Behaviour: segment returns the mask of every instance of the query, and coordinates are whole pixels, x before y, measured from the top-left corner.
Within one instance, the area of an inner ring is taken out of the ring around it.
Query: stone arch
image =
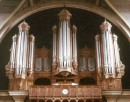
[[[38,12],[49,9],[55,8],[62,7],[64,6],[63,1],[58,1],[56,2],[50,1],[50,3],[46,3],[37,5],[35,5],[31,7],[26,8],[17,13],[11,18],[7,21],[5,25],[1,28],[0,34],[1,34],[0,38],[0,42],[1,42],[5,35],[19,22],[25,18],[37,12]],[[117,15],[102,7],[98,7],[95,5],[90,4],[88,3],[73,1],[67,1],[66,6],[67,7],[76,8],[85,10],[90,11],[99,15],[102,16],[110,21],[115,25],[122,31],[129,41],[130,41],[129,35],[130,31],[128,27],[128,26],[125,25],[121,18],[120,19]]]

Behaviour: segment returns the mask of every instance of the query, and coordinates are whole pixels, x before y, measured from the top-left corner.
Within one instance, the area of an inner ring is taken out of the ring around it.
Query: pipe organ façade
[[[29,90],[29,100],[38,99],[49,99],[53,100],[62,98],[63,99],[70,99],[74,97],[78,97],[75,99],[97,99],[101,100],[102,96],[101,91],[104,90],[118,90],[122,89],[121,79],[124,74],[124,70],[125,66],[122,63],[120,59],[119,48],[117,39],[119,38],[114,34],[112,34],[111,29],[112,25],[106,20],[100,25],[101,33],[95,36],[95,50],[87,48],[79,49],[77,47],[77,39],[76,34],[78,29],[75,25],[71,26],[70,19],[72,15],[68,10],[64,9],[58,14],[59,18],[59,26],[54,25],[52,28],[53,38],[53,46],[52,50],[45,48],[37,49],[33,46],[35,46],[35,38],[33,35],[29,35],[29,26],[26,22],[22,22],[19,26],[19,34],[14,35],[12,38],[12,44],[9,63],[6,66],[6,74],[9,79],[9,90]],[[46,82],[41,84],[44,86],[39,86],[38,81],[42,79],[47,81]],[[84,83],[83,79],[89,79],[88,82],[89,85],[83,84]],[[96,83],[89,83],[89,80],[92,80]],[[83,95],[77,96],[77,93],[82,93]],[[53,90],[57,90],[56,92]]]

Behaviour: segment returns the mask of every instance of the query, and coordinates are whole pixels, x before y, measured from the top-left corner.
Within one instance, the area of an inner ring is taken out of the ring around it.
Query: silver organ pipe
[[[12,39],[13,40],[11,49],[10,62],[11,68],[15,68],[15,63],[16,51],[16,45],[17,35],[14,35]]]
[[[111,73],[113,73],[115,78],[115,65],[114,54],[114,47],[113,38],[111,32],[110,33],[109,37],[110,35],[110,46],[109,44],[110,48],[110,57],[111,55],[110,60],[110,64],[111,66],[110,67],[112,68]]]
[[[16,73],[16,75],[21,73],[19,72],[20,68],[20,54],[21,44],[20,46],[21,40],[21,34],[19,34],[18,37],[17,43],[16,56],[16,61],[15,59],[16,63],[16,68],[15,66],[16,70],[15,68],[16,72],[15,75]]]
[[[29,62],[28,60],[29,64],[29,67],[28,67],[32,73],[33,69],[34,71],[34,49],[35,37],[32,35],[30,35],[30,39],[29,48]]]
[[[117,42],[118,37],[114,34],[113,35],[114,46],[114,50],[115,60],[115,67],[118,69],[120,66],[120,61],[119,48]]]
[[[76,26],[74,26],[74,31],[75,32],[71,31],[70,24],[70,20],[71,14],[65,9],[64,9],[59,13],[58,17],[59,15],[59,21],[60,19],[59,26],[58,33],[57,35],[53,28],[53,66],[55,62],[56,61],[57,61],[56,64],[57,64],[57,68],[56,68],[58,72],[59,73],[61,74],[63,72],[67,72],[71,73],[72,72],[70,71],[74,69],[72,64],[76,63],[77,65],[77,48],[76,33]],[[56,55],[57,60],[55,60],[54,59]],[[74,52],[76,53],[73,53]],[[75,63],[72,63],[73,62]]]
[[[96,35],[95,37],[96,43],[96,57],[97,65],[98,75],[101,76],[102,69],[101,68],[101,59],[102,61],[101,56],[101,46],[100,35]]]
[[[63,58],[64,62],[63,63],[65,69],[66,66],[66,46],[67,48],[66,39],[66,21],[63,21],[63,47],[64,45],[63,50]]]
[[[57,51],[56,53],[57,49],[56,51],[57,47],[56,45],[57,43],[57,37],[56,39],[57,35],[56,31],[57,33],[57,29],[56,24],[55,27],[54,25],[52,29],[53,31],[53,64],[56,64],[56,59],[57,61],[56,55],[57,57]]]
[[[102,35],[102,41],[103,45],[102,43],[103,47],[103,50],[102,48],[103,52],[104,57],[103,55],[103,57],[104,61],[103,59],[104,63],[103,61],[103,66],[106,74],[107,72],[108,74],[108,69],[107,71],[108,67],[108,63],[107,52],[106,45],[107,47],[106,43],[106,39],[105,35],[106,34]]]
[[[87,60],[88,64],[88,70],[91,71],[95,71],[95,61],[93,56],[88,56]]]
[[[58,55],[59,59],[58,57],[59,60],[59,67],[63,68],[63,39],[62,35],[63,37],[62,32],[62,23],[61,21],[59,32],[59,52],[58,50],[59,56]]]
[[[71,51],[69,50],[68,49],[71,49],[70,44],[70,27],[69,22],[67,22],[67,67],[71,67]]]
[[[73,61],[76,65],[77,63],[77,40],[76,36],[77,28],[74,24],[73,26]]]
[[[22,68],[22,73],[25,74],[25,72],[27,64],[27,58],[28,44],[28,36],[27,32],[23,32],[26,34],[23,34],[23,46],[22,44],[23,48],[23,51],[21,55],[22,55],[22,66],[21,64]]]
[[[83,69],[86,69],[87,71],[87,66],[88,62],[87,64],[87,58],[86,57],[82,57],[82,65]]]

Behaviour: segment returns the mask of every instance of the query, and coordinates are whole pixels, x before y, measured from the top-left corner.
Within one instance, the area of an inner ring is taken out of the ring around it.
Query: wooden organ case
[[[9,90],[29,90],[29,100],[39,100],[46,101],[50,100],[54,101],[58,100],[62,101],[67,100],[69,101],[74,100],[77,102],[80,100],[84,101],[88,100],[92,100],[92,101],[96,100],[101,101],[102,97],[101,90],[122,90],[121,83],[121,79],[124,73],[124,69],[125,67],[122,63],[120,59],[119,52],[119,48],[117,42],[117,36],[111,33],[111,24],[105,20],[100,26],[101,30],[101,34],[95,36],[96,48],[94,49],[90,49],[86,47],[81,49],[77,49],[77,42],[76,35],[77,29],[75,25],[71,26],[70,19],[72,14],[68,10],[64,9],[59,13],[59,26],[53,26],[52,30],[53,34],[53,48],[51,49],[44,48],[36,49],[34,48],[35,42],[35,38],[33,35],[29,35],[29,26],[26,22],[22,22],[19,26],[19,35],[14,35],[12,39],[13,41],[11,49],[10,57],[10,61],[6,66],[6,74],[9,78]]]
[[[75,100],[75,101],[79,100],[83,100],[85,101],[91,99],[96,99],[101,100],[102,96],[101,95],[101,84],[98,85],[97,82],[97,73],[96,66],[95,51],[91,49],[87,48],[79,49],[78,52],[78,64],[79,62],[78,69],[78,75],[74,76],[70,76],[66,77],[62,76],[57,76],[53,75],[52,66],[47,66],[49,67],[45,69],[46,66],[48,65],[47,63],[51,64],[52,58],[52,52],[50,49],[42,48],[40,49],[36,49],[35,51],[35,69],[33,77],[34,77],[34,84],[38,79],[42,78],[46,78],[51,81],[50,85],[42,85],[41,83],[31,86],[30,91],[29,97],[33,100],[35,99],[42,100],[42,99],[47,100],[66,100],[66,99],[70,101],[71,100]],[[90,84],[80,84],[80,80],[84,78],[92,78],[96,83],[92,84],[88,82]],[[45,63],[46,60],[44,59],[48,58],[49,59],[48,62]],[[36,67],[37,66],[36,64],[38,63],[39,67]],[[36,60],[39,59],[39,62]],[[45,65],[46,63],[47,65]]]

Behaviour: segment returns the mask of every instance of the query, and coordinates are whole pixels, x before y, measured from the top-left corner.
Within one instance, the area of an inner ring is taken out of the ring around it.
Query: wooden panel
[[[77,92],[76,88],[77,90],[76,86],[71,87],[69,88],[70,90],[69,89],[70,92],[69,96],[72,97],[77,96]]]
[[[52,97],[53,95],[53,88],[50,86],[49,85],[46,89],[46,93],[45,96],[48,97]]]
[[[46,91],[44,90],[47,88],[43,87],[38,87],[37,90],[37,95],[40,96],[45,96]]]
[[[35,86],[31,86],[31,89],[29,91],[29,95],[30,99],[36,99],[37,93],[37,87]]]
[[[54,95],[55,97],[59,97],[63,94],[61,94],[61,90],[60,86],[55,86],[53,92],[54,90]]]
[[[92,96],[99,97],[101,96],[101,90],[98,88],[93,88],[92,92]]]
[[[80,97],[83,97],[84,93],[83,94],[83,89],[84,88],[80,87],[76,90],[78,91],[78,95],[76,96]]]
[[[91,87],[87,87],[85,86],[83,87],[83,91],[84,97],[88,96],[86,97],[91,97],[92,93],[92,91]]]
[[[54,98],[52,99],[57,98],[64,98],[66,99],[71,98],[75,98],[75,97],[80,99],[85,98],[93,98],[98,99],[96,98],[101,98],[102,94],[101,93],[101,86],[96,86],[98,85],[92,86],[74,86],[66,85],[62,85],[60,86],[31,86],[31,88],[29,92],[29,98],[32,99],[36,98],[37,99],[45,99],[43,98],[49,99]],[[63,90],[67,90],[67,94],[65,94],[64,95]]]

